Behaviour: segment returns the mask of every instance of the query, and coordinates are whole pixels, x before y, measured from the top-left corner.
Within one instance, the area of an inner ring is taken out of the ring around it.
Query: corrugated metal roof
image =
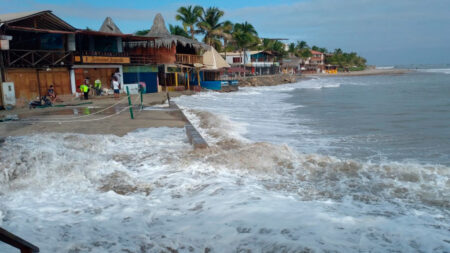
[[[0,23],[4,23],[7,25],[26,28],[41,29],[55,30],[68,31],[75,31],[75,28],[60,18],[55,15],[49,10],[45,10],[43,11],[24,12],[18,13],[14,13],[0,14]],[[39,16],[38,22],[33,18]]]
[[[36,11],[28,12],[12,13],[0,14],[0,22],[4,23],[8,23],[17,21],[34,16],[41,14],[41,13],[50,12],[52,12],[48,10],[44,10],[46,11]]]

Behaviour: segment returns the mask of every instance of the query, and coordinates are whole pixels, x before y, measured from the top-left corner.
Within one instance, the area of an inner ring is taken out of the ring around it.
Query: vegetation
[[[366,66],[366,59],[357,55],[358,54],[354,52],[348,53],[342,52],[344,51],[339,48],[334,50],[334,52],[331,56],[326,58],[326,64],[336,65],[340,68],[345,68],[353,71],[358,70],[363,70]]]
[[[181,21],[185,32],[187,32],[187,27],[189,27],[189,31],[192,39],[196,38],[194,37],[196,32],[194,28],[194,27],[198,22],[199,18],[202,14],[203,12],[203,8],[199,6],[197,6],[193,7],[191,4],[190,6],[184,7],[180,7],[177,11],[178,14],[174,17],[177,21]]]
[[[136,32],[135,31],[135,35],[140,36],[144,36],[151,30],[147,29],[144,29],[146,30],[140,30]]]
[[[205,10],[202,7],[202,13],[199,18],[199,22],[196,24],[199,29],[199,33],[204,34],[203,42],[216,48],[220,49],[222,46],[220,39],[223,37],[223,25],[224,23],[219,20],[224,16],[224,12],[216,7],[210,7]]]
[[[173,25],[169,24],[169,30],[172,35],[177,35],[182,36],[187,38],[191,38],[185,30],[181,27],[177,25]]]
[[[288,56],[294,56],[306,59],[312,56],[311,50],[321,52],[327,54],[326,60],[325,64],[337,65],[340,69],[359,70],[366,68],[366,60],[354,52],[348,53],[339,48],[330,53],[327,48],[314,45],[310,47],[306,41],[298,41],[287,45],[287,51],[285,45],[278,40],[266,38],[262,39],[258,37],[258,33],[253,25],[247,22],[233,24],[231,21],[223,20],[225,12],[216,7],[210,7],[206,9],[200,6],[194,6],[190,5],[178,8],[175,18],[177,21],[181,21],[182,27],[178,25],[169,25],[169,29],[171,34],[187,37],[195,40],[197,35],[203,35],[203,42],[214,47],[219,51],[225,52],[225,55],[229,51],[240,51],[242,53],[247,50],[264,50],[272,52],[278,59]],[[137,35],[146,35],[149,30],[142,30],[135,33]]]

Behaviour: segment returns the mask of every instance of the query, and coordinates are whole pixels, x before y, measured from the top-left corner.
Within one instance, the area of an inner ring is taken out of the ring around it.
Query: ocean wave
[[[443,68],[441,69],[417,69],[417,71],[431,73],[437,73],[446,74],[450,74],[450,69],[448,68]]]
[[[0,225],[17,233],[40,246],[42,251],[54,252],[69,251],[143,251],[155,252],[181,249],[222,251],[226,249],[258,251],[263,249],[296,251],[307,250],[335,250],[345,252],[361,250],[384,251],[388,250],[407,251],[425,250],[431,247],[445,249],[448,245],[444,240],[448,228],[449,188],[449,169],[443,166],[396,163],[374,164],[315,154],[301,154],[285,145],[277,145],[265,142],[251,142],[240,137],[241,129],[227,118],[193,110],[188,116],[210,142],[210,149],[194,151],[187,143],[184,130],[166,128],[146,129],[131,133],[123,137],[95,135],[63,134],[44,134],[21,137],[7,137],[0,154]],[[362,238],[366,241],[363,245],[357,242]],[[36,233],[43,228],[47,233]]]
[[[382,69],[386,70],[389,69],[393,69],[396,67],[394,66],[376,66],[376,69],[379,69],[384,70]]]
[[[295,83],[295,88],[300,89],[314,89],[333,88],[338,88],[342,85],[341,84],[338,80],[327,78],[311,78],[313,79],[306,80],[302,80],[299,82]]]

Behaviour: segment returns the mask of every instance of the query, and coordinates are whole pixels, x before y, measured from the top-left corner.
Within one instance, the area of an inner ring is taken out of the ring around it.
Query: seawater
[[[396,76],[344,77],[317,78],[273,87],[243,88],[237,93],[219,93],[209,92],[175,99],[211,146],[209,150],[194,151],[188,143],[183,129],[159,128],[138,130],[123,137],[105,135],[45,134],[7,138],[0,152],[0,225],[40,246],[42,252],[169,252],[176,249],[180,252],[367,252],[450,252],[450,130],[450,76],[445,69],[428,69]],[[0,252],[16,252],[5,246],[0,246]]]

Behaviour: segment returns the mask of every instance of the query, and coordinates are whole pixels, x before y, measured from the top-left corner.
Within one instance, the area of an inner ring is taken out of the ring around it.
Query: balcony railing
[[[113,57],[128,57],[129,55],[128,53],[122,52],[108,52],[90,51],[82,51],[81,54],[83,56],[96,56]]]
[[[204,64],[203,63],[203,56],[187,54],[176,54],[176,63],[183,64],[187,64],[192,65],[196,63]]]
[[[13,234],[1,228],[0,229],[0,241],[10,245],[20,250],[21,253],[38,253],[40,249],[36,246]]]
[[[35,67],[52,66],[56,66],[71,65],[73,62],[73,52],[63,51],[41,50],[26,50],[10,49],[3,52],[4,63],[6,67]]]

